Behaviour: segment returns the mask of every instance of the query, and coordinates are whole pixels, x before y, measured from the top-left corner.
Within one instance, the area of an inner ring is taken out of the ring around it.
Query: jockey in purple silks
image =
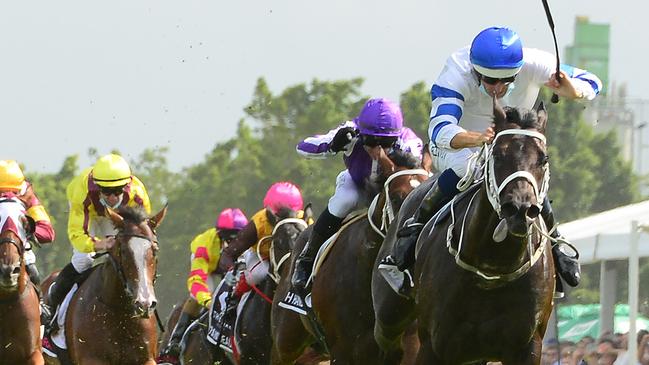
[[[422,140],[410,129],[403,126],[403,118],[399,105],[384,98],[369,99],[355,120],[344,122],[325,135],[318,135],[307,138],[297,145],[297,153],[309,158],[325,158],[342,152],[346,169],[337,175],[335,193],[329,200],[327,207],[318,218],[306,246],[297,258],[292,283],[295,292],[304,296],[306,284],[310,275],[315,255],[326,239],[340,229],[343,219],[356,208],[365,203],[365,193],[368,184],[375,183],[380,175],[378,159],[381,148],[388,154],[393,149],[409,153],[421,160],[423,145]]]

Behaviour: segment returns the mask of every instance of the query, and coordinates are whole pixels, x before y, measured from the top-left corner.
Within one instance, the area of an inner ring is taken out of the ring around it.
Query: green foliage
[[[250,102],[244,109],[245,119],[239,121],[236,136],[215,146],[202,161],[177,173],[169,171],[166,158],[167,148],[148,148],[131,163],[133,171],[147,187],[155,212],[167,203],[169,207],[168,216],[159,229],[160,246],[159,279],[156,290],[164,310],[187,296],[186,281],[189,267],[189,243],[193,237],[213,225],[219,211],[227,207],[240,207],[250,216],[262,208],[262,200],[267,188],[275,181],[288,180],[296,183],[303,189],[305,201],[314,203],[316,212],[321,211],[334,190],[336,175],[345,168],[339,155],[322,161],[301,158],[295,151],[296,144],[305,137],[325,133],[342,122],[355,117],[368,97],[361,93],[363,79],[332,81],[314,80],[308,83],[291,86],[275,95],[263,79],[258,80]],[[549,121],[548,138],[551,158],[552,178],[550,194],[559,217],[564,221],[630,202],[637,197],[635,183],[629,165],[621,161],[613,134],[597,134],[581,120],[582,105],[563,100],[557,105],[549,105]],[[67,158],[59,172],[52,174],[28,174],[55,223],[57,242],[53,247],[38,252],[40,268],[46,273],[68,262],[72,250],[66,238],[67,206],[64,188],[78,170],[76,155]],[[406,124],[414,129],[426,143],[430,103],[429,86],[419,81],[400,95]],[[575,292],[575,299],[585,302],[596,300],[596,274],[588,271],[582,288]],[[96,156],[98,151],[91,149],[88,153]],[[643,274],[649,272],[645,264]],[[549,94],[542,97],[549,101]]]

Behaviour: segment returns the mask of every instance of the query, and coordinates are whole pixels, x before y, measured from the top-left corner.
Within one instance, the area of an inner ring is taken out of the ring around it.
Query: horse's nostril
[[[527,216],[532,219],[535,219],[540,213],[540,209],[537,207],[539,206],[531,206],[527,211]]]
[[[151,306],[150,304],[150,309],[154,309],[156,307],[157,303],[156,301],[152,301]]]
[[[21,267],[19,266],[16,267],[15,266],[12,272],[12,274],[19,274],[21,270]]]
[[[509,217],[513,216],[518,212],[518,208],[516,206],[513,202],[508,202],[501,205],[501,213],[503,217]]]

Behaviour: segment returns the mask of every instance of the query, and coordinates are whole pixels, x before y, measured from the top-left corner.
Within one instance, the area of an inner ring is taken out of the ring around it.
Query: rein
[[[395,219],[395,212],[390,199],[389,187],[391,182],[398,177],[406,175],[420,175],[429,177],[430,176],[429,172],[423,169],[409,169],[396,172],[390,175],[386,180],[384,184],[385,201],[382,208],[381,223],[380,229],[372,219],[377,206],[380,194],[376,194],[369,207],[368,212],[368,221],[373,230],[383,238],[385,238],[386,233],[389,226]]]
[[[291,254],[290,250],[277,261],[274,252],[274,244],[273,237],[281,226],[285,224],[296,224],[301,226],[305,229],[309,226],[302,218],[285,218],[276,223],[271,234],[271,235],[263,237],[259,239],[256,252],[260,261],[263,261],[260,250],[261,244],[267,240],[271,240],[269,255],[269,260],[273,272],[269,271],[268,275],[277,285],[279,282],[281,277],[279,271],[282,265],[290,258]]]
[[[548,162],[543,166],[544,174],[540,188],[533,175],[527,171],[517,171],[509,175],[499,184],[496,179],[493,157],[493,150],[499,137],[506,135],[521,135],[539,139],[545,145],[546,139],[542,133],[535,131],[519,129],[506,129],[497,134],[490,145],[484,145],[478,154],[474,155],[468,162],[468,171],[458,184],[458,190],[464,191],[476,181],[484,183],[488,199],[498,218],[502,220],[500,200],[500,194],[507,185],[515,179],[522,178],[528,181],[534,189],[536,200],[536,205],[540,210],[548,191],[550,175]],[[505,283],[517,279],[529,271],[544,254],[548,241],[557,241],[549,236],[544,220],[540,219],[540,224],[535,222],[531,224],[525,237],[527,241],[528,260],[524,261],[518,269],[507,273],[488,274],[477,267],[468,263],[461,258],[461,253],[467,217],[479,190],[475,190],[466,209],[461,225],[460,235],[457,249],[452,247],[452,239],[456,220],[454,206],[457,201],[457,194],[448,204],[451,215],[451,223],[447,229],[446,240],[447,250],[454,258],[457,265],[463,269],[473,273],[479,277],[492,283]],[[535,233],[539,234],[541,238],[539,245],[535,250],[533,239]],[[474,171],[482,169],[483,177],[477,177]],[[431,229],[431,233],[437,223],[436,219]],[[441,216],[438,212],[436,218]]]

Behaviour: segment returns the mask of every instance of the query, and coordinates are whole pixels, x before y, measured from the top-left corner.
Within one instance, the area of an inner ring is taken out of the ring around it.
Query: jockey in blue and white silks
[[[378,160],[378,153],[389,155],[391,151],[398,150],[408,153],[420,161],[422,157],[423,141],[410,129],[403,126],[403,117],[399,105],[387,99],[369,99],[356,119],[344,122],[326,134],[307,138],[298,144],[296,148],[299,154],[309,158],[325,158],[342,152],[346,169],[337,176],[334,195],[330,198],[327,207],[317,219],[310,238],[297,260],[292,282],[297,293],[302,294],[310,273],[315,255],[323,242],[339,229],[344,218],[355,209],[364,205],[366,196],[365,191],[369,184],[376,183],[380,175]]]
[[[556,78],[556,59],[554,55],[537,49],[524,48],[516,31],[503,27],[490,27],[480,32],[474,39],[470,47],[462,48],[451,55],[431,89],[432,105],[428,130],[434,169],[442,173],[436,183],[426,195],[417,211],[405,227],[400,230],[393,252],[382,261],[379,268],[393,288],[407,292],[410,281],[408,269],[414,262],[414,246],[423,226],[437,210],[458,193],[457,184],[466,173],[468,160],[482,144],[491,142],[494,136],[492,125],[493,115],[492,98],[495,94],[501,105],[532,109],[542,86],[548,87],[560,96],[572,99],[593,100],[600,92],[603,85],[596,75],[569,65],[561,65],[560,82]],[[572,247],[554,230],[553,235],[558,243],[553,250],[559,265],[558,272],[570,286],[577,286],[580,277],[579,266],[574,255],[566,255],[567,247]],[[548,227],[554,226],[554,217],[547,197],[541,213]]]

